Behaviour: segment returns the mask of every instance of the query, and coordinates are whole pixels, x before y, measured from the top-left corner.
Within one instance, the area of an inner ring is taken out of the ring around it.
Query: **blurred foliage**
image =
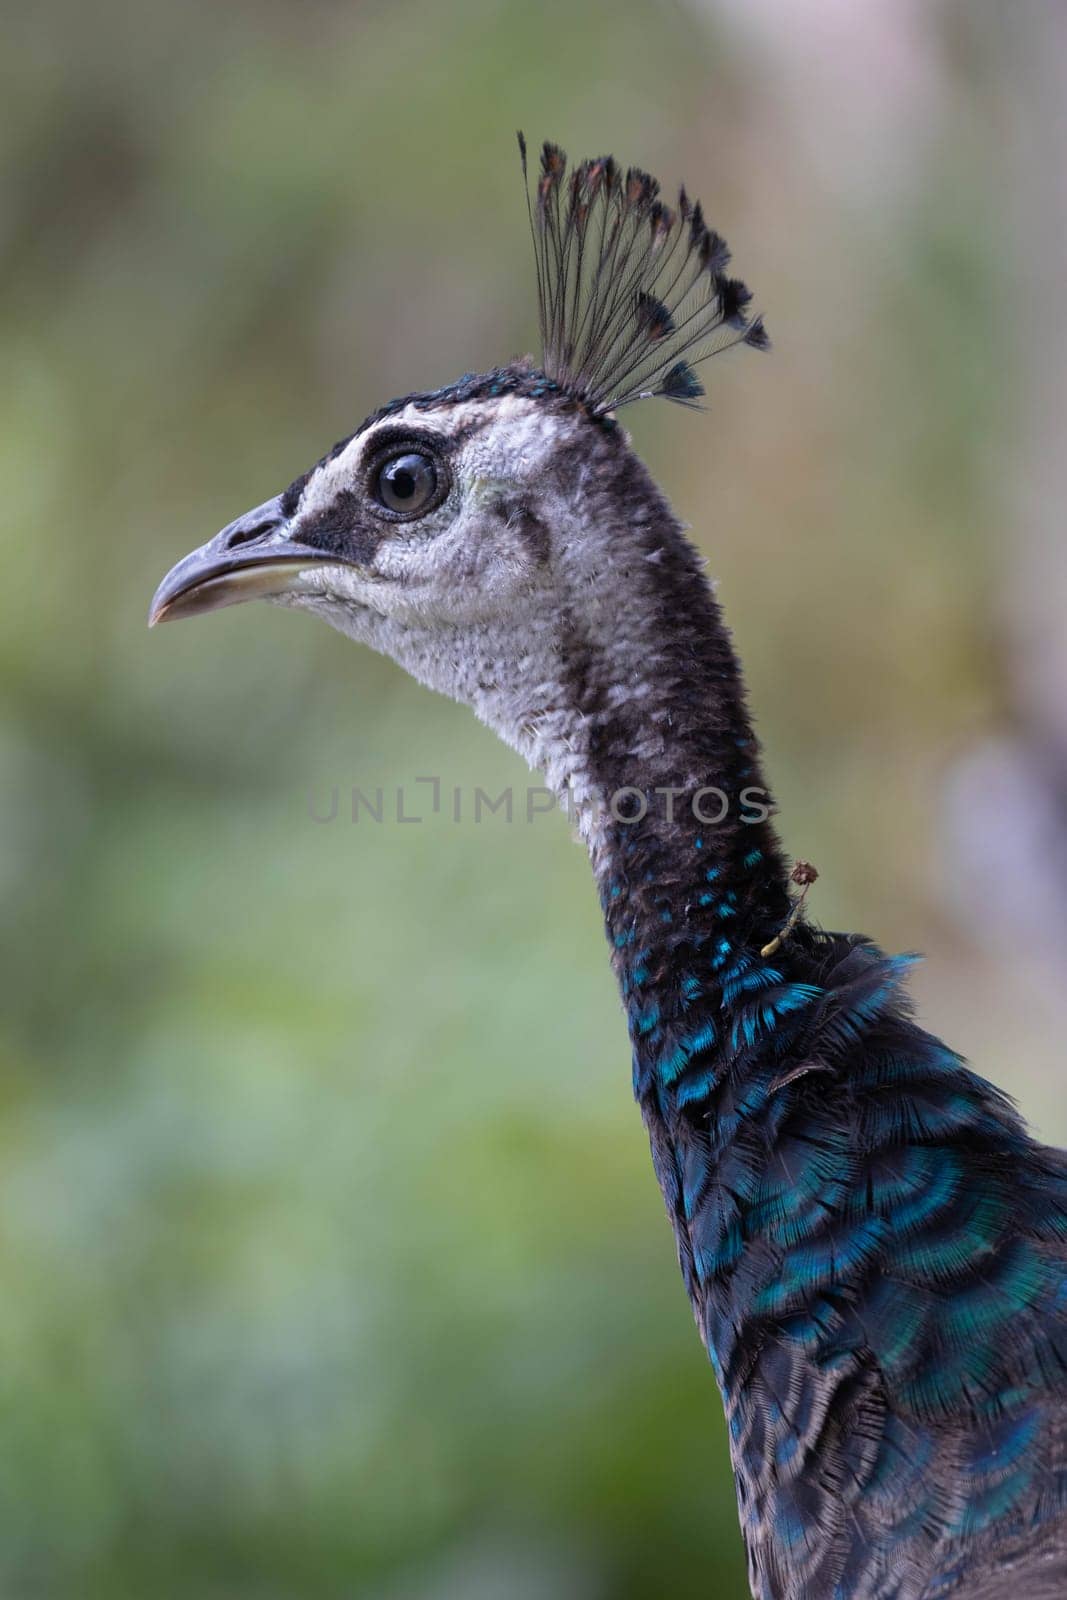
[[[1057,1058],[1063,1011],[1043,1010],[1008,956],[994,961],[957,921],[938,869],[937,803],[947,748],[1011,717],[995,593],[1024,459],[1008,420],[1027,383],[1002,236],[1026,199],[1001,145],[1003,109],[1042,47],[1039,7],[1004,39],[991,7],[880,2],[858,20],[830,0],[720,5],[497,0],[80,6],[55,0],[5,16],[0,151],[0,444],[5,534],[0,613],[2,1306],[0,1310],[0,1592],[5,1600],[331,1596],[729,1600],[746,1592],[719,1399],[694,1332],[629,1087],[628,1054],[585,862],[562,819],[351,823],[345,795],[433,773],[471,793],[529,779],[473,720],[307,619],[257,607],[148,637],[143,616],[153,585],[175,557],[286,483],[379,402],[529,348],[535,323],[513,128],[685,178],[734,245],[780,345],[773,359],[725,361],[712,379],[712,416],[635,415],[636,438],[712,558],[747,664],[792,847],[821,865],[816,915],[937,956],[921,986],[925,1011],[1055,1135],[1067,1125],[1044,1064]],[[976,1004],[992,989],[1005,999],[1000,1021]],[[337,786],[337,820],[314,822]]]

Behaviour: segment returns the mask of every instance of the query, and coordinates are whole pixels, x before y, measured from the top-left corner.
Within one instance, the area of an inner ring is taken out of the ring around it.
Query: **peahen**
[[[655,179],[604,156],[569,168],[560,148],[546,143],[527,195],[535,252],[543,354],[385,405],[278,496],[240,518],[170,571],[153,599],[151,621],[190,616],[258,596],[314,612],[351,637],[391,656],[423,683],[463,701],[549,778],[587,843],[633,1044],[633,1079],[692,1306],[723,1397],[752,1592],[761,1600],[1063,1599],[1067,1586],[1067,1156],[1035,1143],[1006,1097],[913,1021],[904,992],[910,957],[888,957],[864,937],[823,932],[803,915],[803,863],[790,872],[773,827],[738,661],[696,553],[614,417],[623,404],[655,395],[693,406],[703,393],[696,366],[730,345],[766,346],[745,285],[728,274],[728,248],[684,191],[668,206]]]

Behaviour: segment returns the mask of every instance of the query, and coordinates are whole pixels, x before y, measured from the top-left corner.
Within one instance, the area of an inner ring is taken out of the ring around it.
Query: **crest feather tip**
[[[659,180],[637,166],[622,171],[610,154],[581,161],[567,174],[567,155],[560,146],[545,140],[532,196],[526,172],[526,140],[518,133],[534,247],[542,343],[542,369],[557,387],[581,400],[595,416],[604,417],[633,400],[659,396],[692,406],[706,393],[693,368],[739,342],[764,350],[769,343],[761,318],[749,316],[751,293],[741,280],[725,275],[731,256],[724,238],[706,224],[702,208],[681,186],[675,209],[663,202]]]

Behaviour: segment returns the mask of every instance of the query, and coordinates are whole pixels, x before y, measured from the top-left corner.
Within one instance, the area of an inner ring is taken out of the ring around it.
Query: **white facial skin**
[[[361,483],[364,464],[372,460],[383,441],[411,429],[413,437],[436,436],[452,471],[452,486],[441,506],[410,521],[382,524],[380,541],[371,562],[364,569],[345,563],[310,571],[307,589],[290,601],[322,612],[317,594],[345,602],[354,608],[347,620],[328,619],[351,636],[379,647],[380,631],[368,637],[358,630],[384,619],[415,629],[474,625],[504,616],[535,581],[534,563],[521,536],[511,533],[497,508],[502,500],[538,498],[559,434],[559,423],[533,401],[509,396],[493,402],[471,402],[429,411],[410,406],[355,436],[339,455],[311,474],[290,527],[290,535],[299,541],[302,527],[346,490]],[[470,434],[456,449],[451,442]]]
[[[410,427],[414,437],[436,434],[451,465],[452,484],[441,506],[412,521],[389,524],[365,567],[342,562],[311,566],[278,602],[312,611],[348,636],[392,657],[419,681],[467,704],[526,758],[571,805],[592,845],[586,813],[593,799],[583,719],[566,684],[563,655],[569,618],[580,617],[583,636],[617,666],[617,682],[605,685],[605,699],[639,700],[655,664],[655,649],[649,647],[639,572],[651,558],[646,537],[638,539],[625,522],[612,526],[587,506],[583,481],[594,469],[580,464],[587,450],[561,450],[561,443],[590,432],[587,419],[562,416],[527,398],[511,396],[427,410],[411,406],[370,427],[310,477],[288,529],[299,542],[302,528],[362,479],[381,442]],[[652,717],[647,732],[652,749],[662,748],[663,738]]]

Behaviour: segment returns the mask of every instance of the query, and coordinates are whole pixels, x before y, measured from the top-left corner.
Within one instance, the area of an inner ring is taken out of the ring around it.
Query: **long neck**
[[[756,1106],[765,1100],[812,995],[802,950],[788,943],[772,962],[761,955],[790,916],[788,877],[769,817],[770,804],[735,653],[699,558],[641,464],[628,451],[617,453],[581,501],[587,525],[559,557],[564,603],[553,612],[554,657],[539,674],[537,699],[515,714],[512,702],[489,701],[481,713],[517,744],[576,809],[576,821],[587,842],[633,1042],[634,1087],[651,1139],[654,1161],[678,1240],[681,1265],[702,1333],[714,1345],[686,1214],[718,1180],[719,1168],[737,1134],[746,1084]]]
[[[653,489],[639,502],[640,583],[615,594],[613,626],[579,636],[569,751],[578,776],[607,795],[638,789],[649,801],[638,821],[620,821],[609,807],[586,832],[633,1044],[634,1082],[694,1312],[723,1394],[754,1593],[812,1599],[833,1593],[890,1593],[842,1579],[848,1569],[886,1574],[904,1550],[919,1572],[933,1570],[933,1547],[950,1551],[958,1526],[938,1509],[937,1488],[957,1474],[958,1438],[969,1430],[975,1459],[997,1459],[996,1419],[973,1421],[966,1396],[995,1391],[1020,1430],[1030,1423],[1034,1374],[1060,1345],[1061,1244],[1050,1267],[1018,1233],[1062,1201],[1062,1174],[1046,1172],[1012,1112],[946,1048],[910,1023],[897,998],[907,960],[887,958],[867,942],[798,926],[776,943],[790,910],[787,875],[773,830],[752,801],[768,802],[735,654],[697,560]],[[987,1517],[1036,1504],[1041,1470],[1024,1462],[1010,1467]],[[966,1349],[935,1335],[947,1281],[969,1331]],[[902,1529],[876,1492],[888,1480],[924,1513]],[[1039,1355],[1019,1357],[1003,1336],[1012,1324],[1034,1326]],[[984,1491],[968,1480],[958,1492],[972,1510]],[[974,1228],[978,1205],[996,1219],[983,1235]],[[929,1590],[911,1580],[892,1592],[910,1597]],[[900,1467],[912,1454],[932,1466]]]
[[[607,494],[587,496],[587,514],[611,554],[591,569],[579,539],[555,632],[555,661],[539,662],[537,703],[480,707],[579,806],[633,1041],[634,1082],[689,1295],[724,1398],[753,1589],[764,1600],[817,1600],[832,1593],[895,1594],[915,1600],[941,1563],[954,1574],[962,1505],[980,1528],[1010,1514],[1037,1519],[1049,1453],[1003,1458],[1001,1429],[1030,1440],[1046,1374],[1062,1370],[1062,1256],[1067,1224],[1064,1169],[1037,1151],[1006,1104],[950,1051],[912,1024],[897,995],[908,961],[885,956],[867,941],[798,925],[778,942],[791,902],[733,648],[694,552],[639,464],[622,462]],[[964,1462],[992,1461],[992,1487]],[[1006,1337],[1011,1326],[1029,1328],[1032,1347]]]
[[[469,695],[483,716],[540,767],[571,808],[588,847],[613,937],[638,924],[660,945],[675,941],[667,926],[711,933],[717,921],[735,936],[770,937],[788,911],[785,871],[769,819],[771,805],[745,700],[740,666],[699,556],[643,465],[620,441],[583,437],[583,459],[596,444],[602,456],[583,468],[578,509],[567,506],[573,522],[557,553],[551,608],[552,654],[523,675],[538,680],[533,699]]]
[[[633,1086],[649,1131],[655,1165],[675,1229],[683,1273],[703,1335],[712,1344],[700,1264],[695,1262],[686,1219],[716,1180],[720,1157],[727,1163],[742,1117],[738,1104],[748,1083],[756,1106],[767,1093],[812,995],[804,953],[786,948],[771,961],[761,955],[789,917],[788,875],[770,819],[771,802],[749,716],[737,657],[699,559],[651,482],[638,466],[620,499],[628,506],[628,523],[617,535],[623,578],[603,610],[566,622],[561,655],[566,664],[567,715],[555,743],[539,752],[559,787],[576,793],[633,1044]]]
[[[761,769],[758,746],[745,707],[739,667],[717,606],[701,574],[684,561],[659,573],[664,584],[681,585],[670,609],[677,620],[670,636],[670,661],[662,661],[636,701],[623,701],[592,720],[589,760],[601,812],[590,836],[590,853],[601,899],[615,970],[626,1002],[635,1057],[635,1089],[642,1098],[655,1081],[682,1083],[695,1039],[706,1040],[714,1016],[717,1047],[729,1052],[726,1022],[746,990],[740,975],[761,965],[760,953],[782,929],[790,910],[786,870],[770,820],[771,796]]]
[[[641,463],[626,450],[613,456],[602,493],[585,495],[584,515],[598,537],[571,541],[573,568],[563,572],[573,603],[562,606],[556,622],[558,671],[547,674],[540,704],[525,708],[526,752],[574,807],[587,844],[604,911],[616,971],[629,1012],[639,1095],[663,1057],[677,1060],[666,1076],[673,1083],[691,1035],[706,1035],[714,1012],[717,1042],[724,1012],[745,1008],[753,991],[742,972],[761,965],[760,951],[779,933],[790,912],[786,870],[770,820],[771,802],[746,704],[739,663],[699,557]]]
[[[744,700],[739,667],[716,603],[700,573],[684,562],[659,574],[665,586],[677,584],[668,659],[659,658],[636,700],[622,700],[591,719],[589,761],[600,816],[590,832],[590,852],[620,984],[628,1001],[641,991],[667,1010],[681,997],[691,1012],[698,998],[694,966],[701,968],[701,991],[708,1004],[722,1003],[723,976],[743,953],[755,958],[781,928],[790,910],[786,871],[770,819],[772,803]],[[647,1056],[660,1041],[631,1005],[631,1024],[638,1056]]]

